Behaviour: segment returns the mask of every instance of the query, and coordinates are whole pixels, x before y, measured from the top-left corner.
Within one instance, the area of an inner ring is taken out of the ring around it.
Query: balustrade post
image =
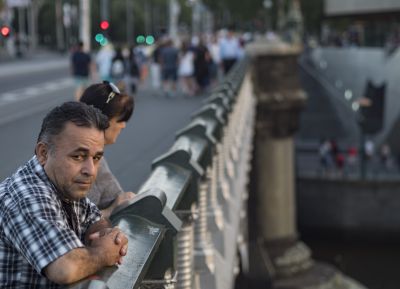
[[[256,233],[257,244],[264,266],[272,278],[273,288],[344,288],[339,283],[343,282],[342,275],[333,267],[315,262],[311,258],[311,250],[299,240],[296,223],[295,179],[294,162],[294,145],[293,136],[299,125],[299,115],[305,103],[306,97],[300,86],[297,74],[297,58],[301,51],[300,47],[291,46],[278,42],[276,43],[256,43],[249,47],[249,52],[254,59],[252,73],[254,85],[254,91],[258,102],[257,107],[252,185],[253,190],[257,224],[253,229]]]
[[[177,282],[176,289],[193,289],[193,223],[193,213],[187,213],[183,214],[178,212],[177,214],[183,222],[181,229],[178,233],[177,238]]]
[[[208,224],[209,230],[212,234],[213,238],[213,243],[217,250],[221,253],[224,251],[224,245],[226,241],[224,238],[223,234],[225,226],[223,211],[218,201],[218,166],[219,158],[221,157],[218,153],[220,144],[216,144],[216,153],[213,157],[212,161],[212,165],[210,169],[210,179],[209,194],[207,198],[207,210]]]
[[[207,193],[210,184],[209,179],[209,168],[207,168],[206,176],[204,180],[200,180],[199,186],[198,201],[198,215],[195,221],[194,226],[194,255],[195,259],[194,263],[195,271],[200,272],[209,271],[214,272],[215,267],[214,260],[214,251],[207,228]]]

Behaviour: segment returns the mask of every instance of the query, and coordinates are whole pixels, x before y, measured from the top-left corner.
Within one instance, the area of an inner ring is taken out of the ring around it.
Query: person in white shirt
[[[233,31],[229,30],[227,33],[226,37],[222,38],[220,42],[220,56],[222,63],[223,69],[225,74],[229,72],[229,71],[236,62],[240,57],[241,53],[241,47],[239,41],[234,35]]]

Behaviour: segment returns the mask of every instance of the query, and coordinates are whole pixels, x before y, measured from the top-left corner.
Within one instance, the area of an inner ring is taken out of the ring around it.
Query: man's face
[[[90,188],[96,177],[100,160],[103,154],[104,142],[104,132],[93,128],[79,127],[74,124],[69,122],[58,136],[54,137],[52,149],[46,144],[38,143],[36,149],[36,154],[48,177],[64,197],[73,200],[78,200],[86,196]]]

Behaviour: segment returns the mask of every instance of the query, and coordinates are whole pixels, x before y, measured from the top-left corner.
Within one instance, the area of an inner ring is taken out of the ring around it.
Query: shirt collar
[[[38,176],[41,180],[48,184],[56,191],[57,191],[55,187],[47,175],[45,171],[43,166],[40,164],[38,159],[36,155],[34,155],[28,162],[28,166],[31,168],[32,172]]]

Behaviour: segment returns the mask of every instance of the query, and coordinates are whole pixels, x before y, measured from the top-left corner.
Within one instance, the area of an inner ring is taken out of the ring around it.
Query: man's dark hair
[[[105,115],[110,119],[114,117],[118,117],[118,122],[128,121],[133,113],[134,107],[134,101],[133,97],[122,92],[120,93],[115,93],[110,100],[110,95],[113,91],[113,90],[109,83],[105,82],[101,83],[94,84],[85,89],[79,101],[91,105],[101,110],[101,112]]]
[[[67,123],[71,122],[77,126],[91,128],[95,128],[101,131],[104,131],[108,128],[109,124],[107,117],[96,108],[79,102],[66,102],[61,105],[54,108],[47,114],[43,120],[40,133],[36,142],[46,142],[50,147],[53,145],[52,141],[54,136],[59,135],[64,129]]]

